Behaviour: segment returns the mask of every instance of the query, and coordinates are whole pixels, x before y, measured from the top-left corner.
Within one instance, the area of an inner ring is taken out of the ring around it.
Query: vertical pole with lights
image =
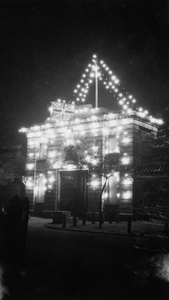
[[[93,55],[95,66],[94,70],[95,68],[95,108],[98,108],[98,60],[96,55]]]
[[[99,100],[98,85],[98,75],[99,77],[98,70],[98,61],[97,56],[95,53],[93,56],[94,68],[92,69],[94,69],[95,85],[95,108],[98,108],[99,106]]]

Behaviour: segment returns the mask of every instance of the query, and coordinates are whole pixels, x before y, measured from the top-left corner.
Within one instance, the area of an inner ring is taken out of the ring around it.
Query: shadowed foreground
[[[167,275],[162,277],[162,267],[163,261],[165,262],[165,266],[169,266],[169,259],[166,252],[165,257],[162,252],[158,251],[161,247],[159,239],[152,239],[148,244],[150,249],[143,249],[143,247],[134,247],[139,244],[135,237],[125,236],[93,234],[89,233],[70,232],[45,228],[43,225],[51,220],[46,220],[31,218],[29,222],[28,236],[25,256],[23,262],[8,262],[2,266],[5,273],[4,278],[4,285],[8,292],[3,299],[42,299],[82,299],[86,300],[125,299],[168,299],[169,291],[169,285]],[[143,237],[140,244],[144,245]],[[163,272],[168,272],[166,267]],[[158,272],[157,266],[161,268]],[[157,277],[158,273],[161,278]]]

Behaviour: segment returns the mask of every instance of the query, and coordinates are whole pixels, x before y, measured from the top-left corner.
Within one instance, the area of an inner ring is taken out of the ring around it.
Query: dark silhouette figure
[[[28,226],[29,210],[29,202],[28,198],[24,198],[22,201],[17,195],[10,200],[6,213],[1,212],[0,217],[0,222],[2,226],[1,229],[1,239],[2,243],[1,250],[1,254],[9,261],[18,260],[22,260],[25,250],[27,231]]]

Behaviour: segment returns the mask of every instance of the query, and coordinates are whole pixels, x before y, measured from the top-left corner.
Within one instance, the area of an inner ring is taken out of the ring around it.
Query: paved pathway
[[[162,280],[155,276],[156,266],[156,261],[159,257],[162,265],[162,257],[156,255],[161,255],[162,248],[159,239],[149,239],[131,234],[95,234],[98,229],[98,224],[92,225],[93,234],[77,230],[80,226],[74,231],[70,229],[62,230],[55,230],[45,226],[51,224],[53,220],[31,217],[29,221],[28,234],[25,257],[24,262],[20,265],[15,264],[4,267],[7,276],[6,287],[9,291],[9,296],[5,299],[18,300],[123,300],[147,300],[149,299],[158,300],[168,299],[169,291],[168,282]],[[126,233],[126,222],[117,224],[123,227]],[[86,228],[92,227],[85,224]],[[108,224],[113,227],[116,224]]]

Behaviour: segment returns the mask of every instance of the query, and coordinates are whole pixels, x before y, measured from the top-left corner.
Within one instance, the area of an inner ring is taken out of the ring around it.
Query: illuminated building
[[[101,72],[97,65],[94,57],[94,66],[90,64],[83,75],[81,80],[74,92],[78,96],[75,100],[78,105],[73,102],[69,103],[60,100],[53,102],[50,108],[50,117],[42,124],[28,128],[23,128],[19,131],[26,133],[27,139],[26,186],[25,184],[26,194],[30,201],[32,213],[36,215],[49,216],[57,210],[68,211],[81,217],[84,212],[99,212],[99,197],[104,178],[94,169],[89,171],[88,164],[97,166],[97,153],[102,156],[109,153],[116,152],[120,152],[120,170],[110,177],[102,198],[102,209],[107,217],[111,211],[115,214],[117,209],[128,212],[132,212],[137,203],[137,199],[134,199],[134,181],[132,177],[132,171],[140,150],[140,145],[145,136],[153,135],[154,137],[157,135],[158,125],[162,121],[149,116],[148,112],[141,108],[135,109],[134,106],[136,102],[132,95],[126,96],[120,92],[120,84],[118,79],[102,60],[100,63],[110,76],[111,80],[102,82],[108,88],[113,88],[117,94],[118,92],[119,104],[122,108],[121,112],[114,112],[107,109],[98,107],[98,96],[96,90],[96,107],[92,108],[90,104],[86,105],[84,104],[89,85],[94,77],[98,80],[101,76]],[[66,156],[65,150],[69,145],[79,149],[79,153],[86,159],[86,164],[77,159],[77,153],[73,153],[73,159]],[[96,152],[95,159],[91,159],[89,154],[91,150]]]
[[[31,208],[35,214],[48,214],[58,210],[69,210],[74,212],[78,206],[78,212],[86,211],[98,211],[98,207],[99,195],[102,184],[102,179],[96,174],[92,174],[95,179],[89,180],[90,175],[87,166],[79,166],[77,162],[69,161],[65,161],[65,152],[64,150],[66,145],[78,145],[83,153],[86,149],[93,147],[93,143],[97,144],[101,152],[110,153],[116,149],[122,153],[120,165],[120,173],[113,176],[109,179],[108,185],[103,196],[103,210],[112,210],[118,207],[124,210],[131,210],[136,203],[133,197],[134,182],[131,176],[131,172],[135,161],[135,157],[139,150],[140,144],[145,135],[152,134],[156,136],[158,127],[146,118],[142,118],[137,112],[133,112],[124,114],[114,113],[110,113],[107,109],[101,108],[91,109],[91,106],[83,106],[78,106],[78,111],[75,112],[72,119],[63,121],[54,121],[51,116],[43,124],[26,129],[20,130],[26,133],[27,137],[26,187],[26,193],[31,203]],[[91,158],[86,153],[86,160]],[[98,164],[94,160],[93,164]],[[74,204],[75,201],[79,202]]]

